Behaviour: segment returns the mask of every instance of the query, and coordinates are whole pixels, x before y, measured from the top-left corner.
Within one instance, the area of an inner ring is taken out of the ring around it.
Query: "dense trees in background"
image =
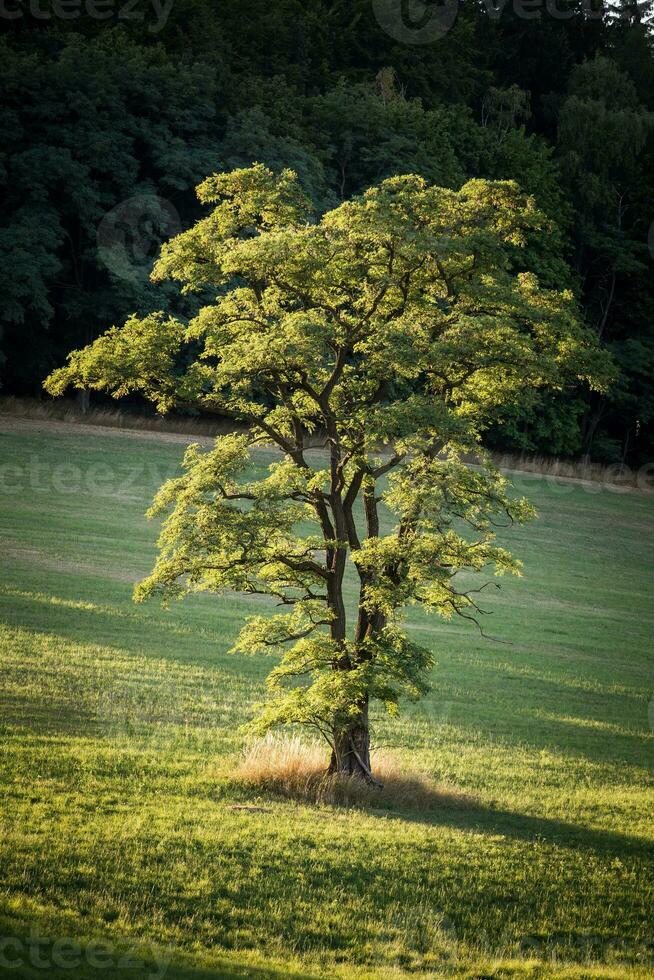
[[[550,220],[515,256],[516,271],[535,272],[544,287],[576,291],[587,323],[613,355],[620,372],[611,392],[592,395],[571,385],[557,392],[528,391],[487,434],[489,445],[637,463],[651,460],[654,449],[654,241],[649,229],[654,218],[654,56],[648,6],[632,2],[598,11],[590,0],[558,0],[539,9],[518,2],[445,4],[449,29],[430,39],[394,29],[392,0],[355,0],[349,3],[177,0],[171,4],[105,5],[103,20],[81,3],[82,16],[62,18],[45,1],[39,6],[10,7],[1,51],[0,250],[0,381],[4,393],[37,394],[44,376],[69,353],[127,315],[163,309],[183,318],[193,315],[197,302],[147,278],[160,242],[189,227],[202,215],[192,189],[206,175],[259,161],[274,169],[293,168],[318,211],[325,211],[393,173],[414,173],[456,190],[471,177],[517,180]]]

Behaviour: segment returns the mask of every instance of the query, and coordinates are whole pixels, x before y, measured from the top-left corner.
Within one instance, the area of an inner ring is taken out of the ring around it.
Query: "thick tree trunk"
[[[357,724],[343,730],[334,732],[333,749],[329,769],[330,774],[340,773],[345,775],[354,776],[370,783],[375,782],[371,771],[370,752],[370,735],[368,721],[368,706],[367,701],[361,711],[361,719]]]

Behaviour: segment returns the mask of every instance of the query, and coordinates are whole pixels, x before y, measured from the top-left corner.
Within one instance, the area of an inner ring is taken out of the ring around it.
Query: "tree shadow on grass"
[[[376,815],[432,826],[444,826],[482,835],[504,836],[512,839],[532,841],[581,851],[585,850],[612,857],[647,856],[654,861],[654,843],[646,838],[593,827],[587,827],[555,818],[537,816],[509,810],[479,802],[472,802],[464,806],[435,808],[427,813],[375,810]]]
[[[320,749],[306,745],[298,740],[268,739],[254,745],[234,774],[232,787],[241,791],[241,801],[252,800],[252,794],[311,805],[358,809],[378,817],[433,826],[446,826],[481,835],[503,836],[615,856],[650,855],[654,860],[654,843],[647,839],[599,828],[585,827],[555,818],[536,816],[508,810],[483,801],[455,786],[439,783],[427,776],[404,772],[392,755],[378,753],[375,770],[381,786],[369,785],[356,778],[326,773]]]
[[[25,732],[31,734],[87,737],[97,735],[98,720],[94,712],[79,703],[75,703],[71,700],[65,701],[55,698],[46,699],[33,697],[27,694],[15,693],[3,694],[0,700],[0,718],[4,726],[14,729],[14,733]]]
[[[284,967],[254,965],[248,962],[239,962],[238,954],[214,956],[211,966],[197,966],[181,953],[147,940],[126,937],[76,938],[73,930],[34,927],[2,917],[0,921],[0,938],[2,945],[0,964],[0,976],[15,977],[21,980],[40,980],[47,976],[48,980],[98,980],[189,980],[285,980],[318,980],[317,975]]]
[[[101,605],[90,599],[87,607],[65,605],[67,600],[28,592],[22,595],[5,595],[0,592],[0,614],[3,625],[40,635],[44,633],[54,635],[62,641],[83,646],[101,646],[104,650],[169,662],[178,666],[220,668],[223,672],[235,675],[242,673],[244,663],[227,652],[248,609],[237,610],[226,605],[217,611],[212,626],[185,620],[153,607],[147,612],[129,604]],[[270,667],[266,657],[259,663],[255,662],[249,670],[255,678],[264,678]]]
[[[50,980],[91,980],[156,980],[318,980],[318,975],[294,971],[253,966],[248,964],[241,966],[225,960],[216,959],[213,967],[200,968],[182,965],[171,962],[162,974],[162,967],[153,961],[133,959],[132,965],[119,966],[109,970],[105,967],[93,967],[88,964],[80,963],[72,973],[69,967],[61,968],[50,965],[45,973],[43,968],[35,968],[28,963],[8,973],[7,977],[15,976],[18,980],[43,980],[44,975]]]

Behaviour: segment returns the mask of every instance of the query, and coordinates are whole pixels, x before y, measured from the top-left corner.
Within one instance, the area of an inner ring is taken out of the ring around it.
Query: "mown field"
[[[525,563],[525,575],[489,598],[495,613],[483,625],[502,642],[482,639],[471,625],[410,616],[411,630],[438,653],[432,693],[398,719],[375,718],[375,742],[393,749],[407,769],[425,771],[474,795],[476,803],[424,813],[382,807],[364,812],[254,797],[229,778],[244,741],[237,728],[260,698],[271,660],[230,655],[227,651],[243,618],[262,603],[198,596],[166,611],[154,604],[134,606],[131,587],[152,565],[157,529],[143,514],[157,485],[175,472],[184,448],[179,441],[0,419],[0,701],[2,820],[0,871],[0,977],[163,977],[201,980],[211,977],[645,977],[654,976],[654,799],[653,762],[654,496],[521,476],[518,483],[539,508],[540,519],[505,536]],[[272,457],[261,451],[256,466],[265,467]]]

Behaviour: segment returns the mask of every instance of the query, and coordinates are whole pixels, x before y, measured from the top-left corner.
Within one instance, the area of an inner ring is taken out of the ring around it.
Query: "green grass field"
[[[654,496],[520,477],[519,484],[539,509],[540,519],[505,536],[525,564],[525,578],[508,581],[488,600],[495,612],[484,625],[500,642],[482,639],[471,625],[410,616],[411,629],[438,654],[431,695],[395,720],[375,715],[375,742],[392,747],[408,769],[422,770],[475,795],[478,803],[424,814],[380,809],[359,811],[252,798],[229,777],[244,740],[236,728],[260,697],[272,660],[227,654],[242,618],[262,604],[235,598],[195,597],[169,610],[131,603],[132,584],[152,566],[157,528],[142,516],[157,485],[176,470],[184,448],[179,442],[32,423],[24,426],[0,422],[0,665],[3,801],[0,870],[0,977],[163,977],[202,980],[211,977],[654,977],[654,788],[650,700],[654,686]],[[262,451],[256,465],[263,467],[273,458]]]

